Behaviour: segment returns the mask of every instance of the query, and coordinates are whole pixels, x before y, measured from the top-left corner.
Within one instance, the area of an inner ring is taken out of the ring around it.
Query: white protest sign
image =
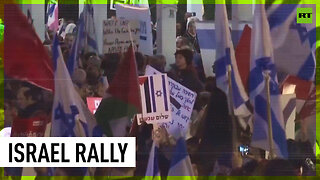
[[[117,17],[122,18],[124,18],[130,20],[138,20],[140,23],[140,39],[138,51],[139,51],[144,54],[149,55],[153,55],[152,31],[151,26],[151,22],[150,11],[148,7],[147,8],[137,7],[120,4],[116,4],[115,7],[116,7],[116,11]]]
[[[140,30],[140,26],[138,21],[131,21],[123,19],[120,19],[116,20],[105,20],[103,23],[103,52],[104,54],[113,53],[126,52],[131,43],[131,40],[129,30],[129,25],[130,27],[132,39],[134,44],[138,46],[139,44]]]
[[[139,124],[144,121],[149,124],[158,123],[162,123],[171,121],[171,117],[170,98],[168,83],[168,79],[166,74],[157,74],[159,75],[143,76],[139,76],[139,81],[140,93],[142,105],[142,114],[137,114],[138,125]]]
[[[172,121],[160,124],[160,126],[164,127],[169,131],[167,132],[173,135],[181,132],[184,136],[189,128],[189,126],[191,121],[190,119],[193,109],[197,94],[170,78],[168,78],[169,87],[170,95],[170,100],[172,117]],[[146,68],[146,74],[148,75],[157,74],[161,74],[161,73],[150,66],[148,65]]]

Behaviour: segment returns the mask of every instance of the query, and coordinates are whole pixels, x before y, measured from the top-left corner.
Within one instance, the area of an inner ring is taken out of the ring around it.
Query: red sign
[[[89,109],[91,113],[95,114],[96,110],[98,109],[99,105],[102,100],[102,98],[96,97],[87,97],[87,101],[88,109]]]
[[[47,116],[36,116],[38,117],[26,118],[20,118],[18,117],[14,119],[12,126],[11,137],[43,137],[45,132],[48,118]]]

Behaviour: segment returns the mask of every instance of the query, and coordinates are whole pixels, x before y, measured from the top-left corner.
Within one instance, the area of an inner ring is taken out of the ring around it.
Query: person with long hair
[[[207,176],[211,174],[215,164],[217,161],[220,167],[231,167],[232,159],[232,122],[228,110],[228,106],[227,97],[225,93],[217,87],[213,87],[211,91],[211,96],[208,105],[208,110],[201,127],[198,131],[199,144],[198,151],[196,154],[196,159],[198,166],[199,175],[203,176]]]

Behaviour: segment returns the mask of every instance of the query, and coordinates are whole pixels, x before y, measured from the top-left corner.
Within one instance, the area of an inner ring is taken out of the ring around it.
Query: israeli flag
[[[73,43],[69,57],[67,63],[67,67],[70,75],[71,77],[74,71],[77,67],[81,66],[80,57],[81,52],[84,47],[85,37],[85,26],[83,12],[80,16],[78,24],[77,34],[76,38]]]
[[[102,136],[102,132],[97,125],[94,117],[86,106],[77,92],[74,88],[73,84],[68,71],[64,62],[60,47],[59,46],[59,41],[56,35],[53,44],[53,49],[52,49],[55,68],[55,82],[54,99],[52,113],[52,123],[51,136],[56,137],[84,137],[93,136],[97,137]]]
[[[270,30],[271,32],[271,37],[274,50],[274,58],[276,66],[279,72],[296,76],[302,79],[311,81],[314,80],[315,74],[315,60],[316,38],[316,6],[311,4],[312,5],[298,4],[301,2],[297,2],[297,4],[273,4],[267,11]],[[297,8],[312,8],[312,23],[308,24],[303,24],[297,23]]]
[[[82,51],[87,52],[92,52],[97,54],[98,56],[99,52],[97,42],[96,32],[95,31],[94,20],[93,16],[94,12],[92,4],[85,4],[84,8],[81,14],[79,19],[77,28],[78,28],[77,32],[77,36],[72,46],[70,55],[67,62],[67,67],[70,74],[71,76],[77,67],[82,66],[81,62],[79,58]]]
[[[159,148],[154,141],[152,145],[151,150],[149,156],[148,164],[145,177],[146,180],[159,179],[161,179],[160,174],[159,164],[158,159]]]
[[[57,1],[53,0],[50,0],[50,1],[47,8],[47,17],[48,15],[46,22],[47,25],[49,29],[54,31],[58,30],[59,26],[58,13],[58,5]]]
[[[94,19],[94,12],[93,5],[91,4],[85,4],[85,6],[82,13],[83,13],[83,19],[85,27],[84,34],[85,32],[85,51],[88,52],[94,52],[97,54],[99,54],[97,43],[97,39],[95,30]]]
[[[139,77],[140,92],[141,94],[142,99],[143,105],[143,114],[152,113],[156,113],[162,111],[166,111],[164,112],[170,111],[170,97],[167,76],[164,74],[160,75],[146,76]]]
[[[274,154],[278,157],[283,158],[288,158],[285,129],[282,111],[280,105],[280,100],[276,68],[273,59],[273,51],[270,34],[269,26],[264,5],[262,4],[256,4],[255,9],[251,39],[251,51],[250,74],[249,80],[250,84],[249,90],[251,103],[254,107],[254,127],[251,145],[269,151],[268,131],[267,102],[265,82],[265,73],[269,73],[270,79],[271,111],[272,122]]]
[[[173,179],[177,179],[174,177],[171,176],[188,176],[188,178],[192,180],[195,179],[193,170],[191,162],[189,155],[187,151],[186,143],[184,139],[185,138],[179,138],[176,143],[176,147],[174,152],[172,156],[170,167],[168,174],[168,180]]]
[[[234,114],[238,116],[247,117],[251,114],[246,105],[246,103],[249,99],[242,83],[238,69],[233,45],[228,21],[227,16],[226,8],[225,4],[216,4],[215,15],[216,19],[215,24],[216,22],[215,36],[217,46],[216,49],[216,58],[215,65],[216,77],[216,81],[217,87],[224,91],[227,96],[229,94],[228,73],[228,67],[232,68],[231,69],[232,96],[227,98],[232,98],[233,106],[234,110]]]
[[[197,22],[196,25],[196,29],[199,45],[200,47],[202,60],[203,64],[204,72],[206,76],[207,77],[211,76],[215,76],[215,73],[213,67],[213,61],[215,61],[216,60],[212,57],[216,57],[216,38],[214,34],[215,34],[215,23],[211,22],[207,22],[203,21],[205,22]]]

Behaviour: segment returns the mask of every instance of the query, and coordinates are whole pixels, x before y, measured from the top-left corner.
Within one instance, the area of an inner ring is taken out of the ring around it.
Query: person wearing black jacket
[[[171,66],[171,70],[168,72],[168,76],[178,82],[184,86],[197,93],[201,92],[204,89],[202,84],[198,78],[197,73],[192,63],[193,55],[192,51],[188,49],[181,49],[176,51],[175,56],[176,60],[174,65],[173,63]]]
[[[196,26],[195,24],[197,19],[193,17],[189,18],[188,19],[187,28],[186,32],[183,37],[187,38],[190,43],[191,44],[193,49],[195,52],[200,54],[200,47],[198,42],[198,38],[196,32]]]

